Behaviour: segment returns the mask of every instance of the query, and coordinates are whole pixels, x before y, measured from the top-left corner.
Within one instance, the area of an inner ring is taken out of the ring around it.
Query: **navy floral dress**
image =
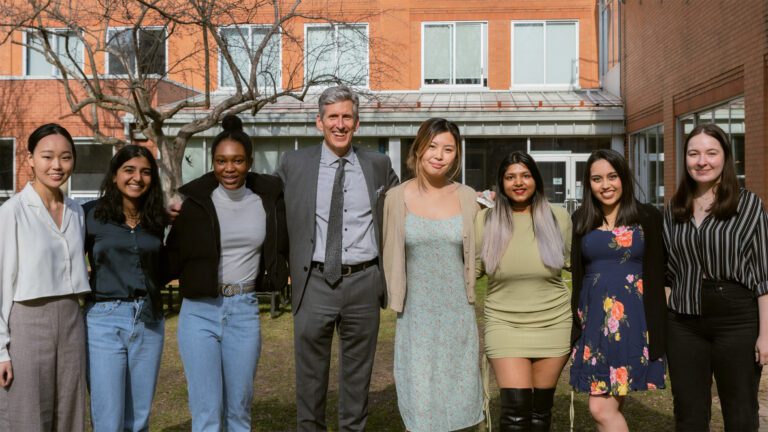
[[[644,248],[644,237],[642,228],[638,225],[618,227],[611,231],[594,230],[586,234],[581,241],[585,268],[583,284],[584,289],[580,292],[578,315],[581,322],[582,332],[573,349],[570,383],[576,391],[597,395],[625,396],[630,391],[663,388],[665,380],[665,365],[663,359],[649,361],[648,336],[643,303],[642,267]]]

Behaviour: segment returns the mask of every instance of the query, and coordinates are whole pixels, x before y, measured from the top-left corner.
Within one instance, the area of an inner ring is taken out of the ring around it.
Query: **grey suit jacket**
[[[289,259],[292,290],[292,309],[295,314],[301,304],[311,267],[311,262],[314,249],[316,197],[322,144],[284,154],[275,173],[283,180],[290,250]],[[384,197],[388,189],[398,184],[398,179],[391,166],[391,161],[388,156],[375,152],[354,148],[365,177],[372,211],[376,242],[380,258],[382,249],[382,230]],[[380,286],[370,288],[380,290],[382,308],[386,306],[386,288],[384,276],[380,266]]]

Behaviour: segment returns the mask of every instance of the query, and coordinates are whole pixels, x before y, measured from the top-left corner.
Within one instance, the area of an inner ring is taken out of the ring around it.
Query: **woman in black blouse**
[[[160,291],[163,284],[161,257],[165,219],[162,191],[156,161],[146,148],[134,145],[128,145],[119,150],[111,160],[109,170],[101,186],[101,198],[86,204],[86,251],[91,265],[90,282],[93,297],[86,308],[88,369],[92,423],[94,431],[142,431],[148,429],[149,416],[159,368],[164,336],[164,324]]]
[[[759,425],[757,395],[762,366],[768,363],[768,289],[768,219],[761,200],[754,194],[738,186],[730,145],[726,134],[713,123],[697,126],[687,137],[684,149],[686,172],[665,213],[664,238],[668,250],[667,283],[671,287],[667,353],[673,393],[676,431],[709,431],[712,375],[714,374],[722,409],[726,431],[748,432],[757,430]]]

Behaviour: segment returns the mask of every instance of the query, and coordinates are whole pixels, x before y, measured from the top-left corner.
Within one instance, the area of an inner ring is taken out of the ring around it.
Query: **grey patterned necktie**
[[[343,217],[344,195],[344,166],[347,161],[343,158],[339,158],[334,180],[332,192],[326,237],[326,244],[325,259],[323,269],[323,274],[326,281],[331,285],[335,285],[341,278],[342,239]]]

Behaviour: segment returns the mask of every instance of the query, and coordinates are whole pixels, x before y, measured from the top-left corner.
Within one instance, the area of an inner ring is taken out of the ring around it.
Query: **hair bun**
[[[243,131],[243,124],[240,118],[235,115],[229,114],[224,117],[222,121],[222,126],[225,131],[235,132],[239,131]]]

